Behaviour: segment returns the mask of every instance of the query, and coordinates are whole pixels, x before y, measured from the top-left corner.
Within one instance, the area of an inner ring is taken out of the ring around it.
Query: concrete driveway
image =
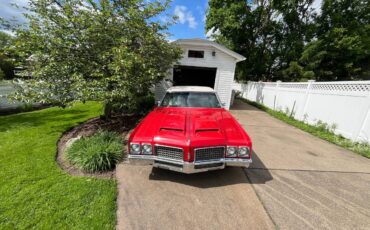
[[[118,197],[118,229],[283,229],[370,229],[370,160],[326,142],[271,117],[267,114],[237,100],[231,111],[251,136],[254,146],[254,162],[249,169],[229,168],[224,170],[192,175],[186,175],[149,167],[121,164],[117,170],[119,192]]]

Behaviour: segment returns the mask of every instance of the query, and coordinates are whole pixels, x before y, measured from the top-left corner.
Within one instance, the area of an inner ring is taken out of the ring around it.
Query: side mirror
[[[225,104],[227,103],[223,102],[221,103],[222,107],[225,107],[227,105]]]

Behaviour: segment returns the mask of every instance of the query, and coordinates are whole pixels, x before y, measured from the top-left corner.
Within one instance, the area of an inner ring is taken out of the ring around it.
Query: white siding
[[[235,58],[211,46],[202,46],[184,45],[180,45],[183,50],[183,57],[179,61],[178,65],[187,66],[204,67],[213,68],[217,68],[215,83],[214,88],[218,94],[222,103],[225,103],[225,107],[229,110],[231,98],[232,87],[234,80],[234,75],[236,62]],[[163,81],[161,83],[157,84],[155,92],[156,100],[160,100],[163,96],[166,90],[171,85],[167,82]],[[188,50],[197,50],[204,51],[204,58],[188,58]],[[165,78],[173,80],[173,71],[171,70]],[[212,51],[216,51],[216,55],[212,56]]]

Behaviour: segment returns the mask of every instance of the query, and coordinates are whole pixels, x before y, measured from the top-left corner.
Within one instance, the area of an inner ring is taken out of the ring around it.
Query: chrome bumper
[[[192,162],[186,162],[172,159],[164,158],[159,157],[151,155],[150,156],[146,155],[128,155],[128,157],[130,164],[141,165],[153,165],[153,167],[161,168],[188,174],[208,171],[213,170],[223,169],[227,166],[242,167],[248,167],[251,162],[252,164],[252,159],[243,159],[223,158],[215,160],[210,161]]]

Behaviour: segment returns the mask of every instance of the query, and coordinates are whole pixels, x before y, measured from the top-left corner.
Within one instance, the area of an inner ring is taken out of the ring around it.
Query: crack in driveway
[[[368,172],[359,172],[341,171],[336,171],[320,170],[316,170],[298,169],[292,169],[274,168],[257,168],[249,167],[248,170],[259,170],[276,171],[282,171],[299,172],[306,172],[323,173],[337,173],[354,174],[366,174],[370,175],[370,173]]]

